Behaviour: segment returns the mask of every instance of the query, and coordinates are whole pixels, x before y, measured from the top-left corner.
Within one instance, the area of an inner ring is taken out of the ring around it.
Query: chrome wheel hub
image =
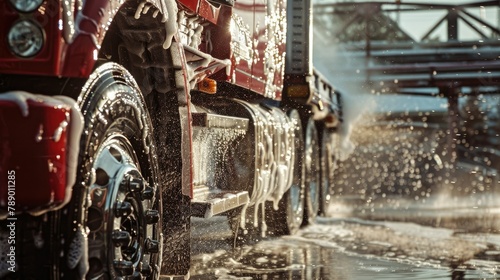
[[[95,181],[89,188],[90,205],[88,209],[89,245],[89,263],[90,267],[89,276],[93,278],[100,278],[108,274],[113,278],[134,279],[140,279],[144,276],[149,276],[153,270],[159,270],[154,264],[150,263],[152,254],[159,253],[161,243],[158,237],[156,225],[159,221],[160,215],[155,204],[155,189],[149,185],[143,177],[135,154],[129,142],[123,137],[118,135],[107,139],[100,147],[96,154],[93,167],[95,171]]]

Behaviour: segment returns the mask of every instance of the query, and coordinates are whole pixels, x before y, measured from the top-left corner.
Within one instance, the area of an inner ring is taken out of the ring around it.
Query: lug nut
[[[154,189],[151,187],[146,187],[144,191],[142,192],[141,196],[141,200],[149,200],[153,198],[154,196]]]
[[[159,251],[159,242],[155,240],[153,240],[149,238],[147,238],[145,242],[145,249],[147,253],[158,253]]]
[[[128,231],[114,230],[111,237],[113,242],[116,247],[120,247],[129,244],[131,240],[131,237]]]
[[[160,216],[159,211],[155,210],[147,210],[145,214],[145,219],[147,224],[154,224],[158,222],[160,218]]]
[[[125,201],[121,202],[116,202],[115,207],[115,216],[118,217],[125,217],[129,216],[132,212],[132,206],[129,202]]]
[[[142,178],[138,178],[133,176],[129,178],[128,185],[131,192],[141,192],[143,191],[145,186],[144,181]]]

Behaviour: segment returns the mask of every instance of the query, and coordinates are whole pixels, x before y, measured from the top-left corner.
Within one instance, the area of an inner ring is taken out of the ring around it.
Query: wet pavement
[[[302,229],[297,235],[278,238],[268,238],[251,245],[245,245],[234,248],[231,232],[224,217],[211,220],[197,220],[193,222],[191,279],[386,279],[500,279],[500,238],[493,217],[484,217],[484,209],[461,210],[457,212],[466,214],[464,219],[459,219],[456,211],[450,209],[426,213],[422,211],[399,211],[399,215],[391,221],[386,220],[392,210],[378,210],[385,221],[376,221],[376,215],[364,218],[356,218],[362,211],[356,213],[339,203],[331,209],[332,217],[318,219],[315,224]],[[496,216],[495,211],[488,210],[491,216]],[[481,220],[486,223],[481,227],[477,227]],[[416,216],[415,223],[411,218]],[[445,216],[455,217],[450,219]]]

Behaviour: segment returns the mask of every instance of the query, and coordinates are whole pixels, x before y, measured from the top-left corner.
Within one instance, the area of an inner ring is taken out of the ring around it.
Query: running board
[[[192,113],[192,122],[193,126],[198,127],[216,128],[235,129],[241,129],[246,131],[248,127],[249,120],[248,119],[229,116],[220,115],[208,113]]]
[[[243,191],[239,192],[235,191],[230,191],[214,190],[208,191],[196,194],[191,203],[191,212],[192,216],[196,217],[205,218],[210,218],[214,216],[222,214],[230,210],[237,208],[246,204],[249,202],[249,195],[247,191]]]

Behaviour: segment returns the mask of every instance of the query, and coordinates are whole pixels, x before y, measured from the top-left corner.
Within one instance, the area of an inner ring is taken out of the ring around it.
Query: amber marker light
[[[217,83],[215,80],[207,78],[205,78],[199,83],[198,84],[198,90],[205,93],[210,94],[215,94],[217,90]]]

